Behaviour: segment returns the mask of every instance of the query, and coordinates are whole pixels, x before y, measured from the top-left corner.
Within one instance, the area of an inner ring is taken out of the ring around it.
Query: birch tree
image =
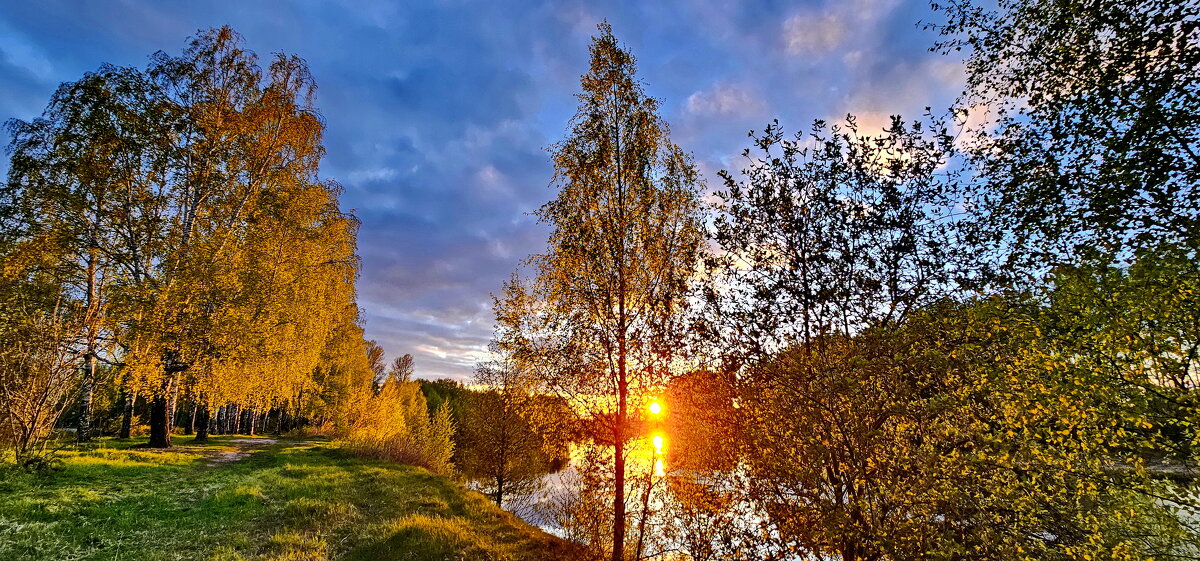
[[[110,299],[107,288],[144,273],[152,217],[156,215],[152,186],[157,174],[156,155],[146,140],[154,134],[155,111],[149,102],[153,86],[135,69],[105,66],[75,82],[63,84],[52,97],[41,117],[28,122],[13,120],[6,123],[11,136],[12,166],[0,205],[9,222],[4,227],[14,243],[5,256],[10,274],[36,274],[53,276],[63,289],[64,305],[78,305],[77,333],[66,333],[65,350],[82,362],[81,411],[77,434],[80,442],[91,439],[91,402],[96,383],[97,361],[114,361],[114,328],[108,313]]]
[[[513,352],[545,390],[568,396],[580,414],[596,423],[604,444],[612,447],[612,560],[626,558],[626,445],[634,435],[629,422],[644,398],[670,376],[684,325],[687,289],[696,267],[702,238],[697,191],[699,179],[691,158],[670,141],[667,124],[658,116],[658,102],[647,96],[636,74],[635,58],[618,42],[608,24],[601,24],[590,48],[590,71],[582,77],[578,108],[567,137],[552,148],[557,196],[537,212],[539,219],[553,228],[547,251],[529,259],[536,275],[531,283],[511,282],[497,305],[502,350]]]
[[[170,424],[182,373],[212,358],[236,354],[229,346],[237,344],[230,325],[238,314],[254,312],[238,309],[238,296],[246,296],[243,264],[261,220],[273,221],[272,211],[285,208],[297,189],[315,183],[316,168],[323,151],[320,142],[323,126],[312,107],[313,81],[301,59],[279,54],[264,73],[253,53],[242,49],[241,37],[227,27],[201,33],[179,57],[156,53],[148,71],[169,114],[172,133],[161,138],[161,149],[169,158],[162,185],[168,208],[161,233],[160,257],[152,274],[140,287],[140,301],[133,315],[140,320],[130,330],[133,364],[145,371],[151,390],[151,446],[170,446]],[[257,294],[254,300],[261,303],[264,294]]]

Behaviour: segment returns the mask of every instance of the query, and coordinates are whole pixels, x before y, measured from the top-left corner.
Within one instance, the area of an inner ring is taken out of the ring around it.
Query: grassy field
[[[7,469],[0,472],[0,560],[158,560],[181,559],[234,560],[477,560],[568,559],[573,557],[569,545],[538,530],[450,480],[416,468],[350,457],[329,442],[256,439],[245,437],[215,437],[206,445],[191,445],[185,437],[171,452],[133,448],[139,441],[104,440],[93,450],[63,453],[61,468],[41,476]]]

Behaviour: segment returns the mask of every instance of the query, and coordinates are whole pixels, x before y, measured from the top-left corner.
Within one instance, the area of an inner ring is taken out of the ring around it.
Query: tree
[[[743,427],[754,448],[745,454],[748,497],[767,512],[778,533],[765,535],[766,548],[782,552],[793,546],[816,555],[834,554],[843,559],[1003,559],[1160,558],[1187,546],[1187,532],[1170,504],[1149,497],[1145,491],[1165,492],[1170,486],[1144,479],[1144,466],[1117,451],[1144,440],[1136,404],[1122,404],[1129,396],[1089,381],[1088,365],[1042,334],[1044,308],[1040,302],[1015,297],[987,299],[963,305],[944,303],[915,313],[901,326],[836,337],[825,345],[831,352],[813,353],[796,346],[751,369],[748,386],[740,397]],[[1115,461],[1129,464],[1114,470]]]
[[[455,467],[452,461],[455,450],[455,442],[454,437],[456,428],[448,405],[444,404],[428,419],[429,427],[424,440],[424,452],[425,464],[432,472],[446,475],[454,474]]]
[[[170,424],[183,373],[192,369],[231,373],[245,364],[226,357],[240,354],[242,342],[234,334],[245,334],[245,318],[253,318],[265,295],[248,293],[245,275],[260,272],[246,263],[253,253],[257,221],[280,217],[274,213],[313,185],[322,148],[320,142],[323,126],[312,107],[313,82],[302,60],[279,54],[264,75],[254,54],[241,48],[241,37],[227,27],[199,34],[179,58],[157,52],[147,72],[155,86],[156,106],[164,107],[166,125],[156,147],[166,158],[158,187],[160,228],[147,251],[154,255],[153,267],[131,285],[127,313],[128,363],[146,383],[151,394],[151,446],[170,446]]]
[[[850,116],[843,126],[816,121],[810,134],[787,136],[775,122],[754,138],[756,151],[743,153],[751,161],[740,177],[726,171],[711,235],[718,247],[706,262],[711,274],[706,292],[711,339],[719,344],[729,383],[715,385],[734,388],[739,405],[721,429],[740,438],[740,459],[751,472],[744,478],[728,477],[744,493],[740,498],[765,512],[773,529],[756,533],[741,528],[730,540],[757,539],[774,552],[797,548],[815,555],[836,555],[845,560],[878,559],[909,547],[890,540],[907,534],[916,551],[936,529],[936,516],[913,507],[932,498],[938,456],[932,439],[915,433],[924,427],[916,395],[937,389],[916,365],[892,362],[902,349],[891,346],[892,336],[974,276],[960,252],[950,173],[943,170],[954,153],[953,139],[942,121],[906,123],[896,116],[881,134],[867,136]],[[701,509],[702,518],[722,515]]]
[[[71,405],[79,387],[80,372],[73,344],[82,324],[78,308],[74,309],[55,278],[38,275],[14,278],[0,275],[0,446],[13,450],[18,464],[35,465],[44,458],[49,435],[65,409]]]
[[[431,416],[444,404],[449,406],[456,424],[461,428],[467,414],[467,402],[472,391],[457,380],[444,378],[436,380],[419,379],[422,392],[426,398]],[[411,379],[412,374],[411,363],[399,365],[402,367],[393,369],[402,374],[407,372],[407,379]],[[411,360],[411,354],[398,358],[396,362]]]
[[[711,236],[720,249],[707,259],[712,280],[706,290],[714,339],[725,342],[726,357],[736,360],[758,360],[796,342],[807,345],[835,334],[852,334],[868,326],[901,324],[907,315],[949,293],[971,277],[956,243],[956,220],[946,188],[949,178],[938,176],[953,153],[953,142],[943,122],[905,124],[898,116],[880,136],[861,134],[852,116],[842,127],[816,121],[810,134],[788,138],[776,122],[753,139],[758,152],[744,151],[750,164],[740,177],[722,170],[725,187],[718,195],[717,214]]]
[[[1200,4],[1193,1],[1092,2],[1009,0],[988,7],[965,0],[936,5],[947,17],[937,49],[946,52],[965,50],[968,85],[961,104],[988,108],[991,116],[976,128],[965,146],[970,159],[976,224],[1004,259],[1009,274],[995,285],[1016,284],[1048,302],[1037,322],[1045,336],[1040,351],[1064,363],[1054,386],[1065,394],[1078,385],[1109,398],[1100,404],[1109,416],[1126,420],[1099,433],[1077,434],[1129,465],[1194,463],[1197,428],[1195,363],[1200,315],[1194,282],[1200,250],[1200,205],[1197,145],[1200,129],[1195,107],[1200,106]],[[1139,492],[1156,504],[1197,506],[1186,486],[1162,485],[1154,471],[1174,469],[1160,465],[1157,469],[1130,468],[1119,479],[1106,474],[1103,481]],[[1147,556],[1163,553],[1143,546],[1137,550]]]
[[[983,227],[1009,248],[1009,265],[1022,267],[1012,272],[1042,278],[1053,266],[1080,258],[1129,260],[1136,251],[1164,244],[1185,246],[1194,254],[1200,246],[1200,195],[1194,187],[1200,179],[1200,118],[1194,109],[1200,105],[1200,4],[1194,1],[1153,0],[1080,2],[1076,1],[1004,0],[986,8],[968,0],[935,3],[947,18],[944,25],[930,25],[944,36],[935,48],[943,52],[965,51],[968,88],[961,102],[965,107],[986,108],[991,115],[973,131],[974,142],[966,144],[979,178],[977,199],[988,214]]]
[[[367,358],[368,364],[375,376],[377,383],[382,384],[385,379],[392,377],[393,373],[388,371],[388,367],[385,362],[385,351],[376,341],[372,340],[366,342],[367,348]]]
[[[11,274],[55,279],[62,287],[64,307],[84,310],[71,315],[80,329],[63,349],[72,350],[85,362],[80,439],[88,438],[90,396],[95,385],[97,359],[119,366],[129,413],[139,392],[150,400],[151,446],[168,446],[177,400],[191,400],[205,437],[209,407],[219,406],[252,431],[268,411],[296,410],[302,394],[313,391],[313,374],[331,331],[357,317],[353,289],[358,264],[354,252],[357,222],[338,208],[339,185],[317,178],[323,124],[312,106],[314,83],[302,59],[280,54],[263,70],[254,54],[243,49],[241,37],[227,27],[201,32],[180,57],[157,53],[145,71],[107,66],[59,89],[43,116],[30,123],[11,121],[13,162],[9,180],[0,192],[0,216],[5,222],[5,263]],[[353,319],[342,313],[354,307]]]
[[[454,470],[452,459],[455,448],[454,436],[455,428],[449,407],[444,404],[431,414],[419,382],[403,379],[405,373],[393,370],[377,387],[377,391],[367,391],[367,396],[357,404],[356,416],[350,419],[346,435],[351,448],[359,454],[424,467],[436,473],[450,475]]]
[[[390,376],[403,381],[412,381],[412,377],[415,369],[415,363],[412,355],[407,353],[394,359],[390,366],[389,375]]]
[[[562,453],[566,443],[560,441],[561,431],[553,430],[555,422],[561,423],[563,414],[570,415],[569,411],[553,407],[557,402],[547,397],[529,393],[525,378],[518,371],[516,361],[510,359],[479,365],[473,382],[487,389],[470,393],[460,442],[459,469],[464,475],[483,482],[483,490],[498,506],[503,507],[514,498],[528,498],[539,488],[542,477],[551,472],[557,456]]]
[[[183,383],[199,416],[206,420],[210,406],[232,404],[247,417],[242,426],[252,432],[273,413],[278,429],[281,417],[296,410],[300,394],[315,391],[313,374],[322,356],[322,341],[330,336],[339,322],[345,321],[343,310],[357,309],[353,306],[353,279],[358,267],[353,255],[356,223],[337,209],[335,184],[294,185],[285,193],[272,193],[280,199],[253,211],[246,234],[246,247],[240,251],[239,266],[220,305],[213,310],[214,330],[222,342],[220,356],[206,359],[185,373]]]
[[[349,300],[339,311],[341,315],[335,323],[325,343],[318,363],[312,373],[312,380],[315,387],[297,401],[300,414],[310,419],[313,424],[336,436],[344,436],[349,433],[354,423],[365,416],[378,383],[368,362],[363,331],[359,323],[359,309]]]
[[[635,74],[635,58],[617,42],[608,24],[600,24],[600,35],[592,41],[590,71],[582,77],[578,108],[568,137],[552,148],[558,196],[538,210],[539,219],[553,227],[548,251],[529,260],[538,274],[529,287],[514,278],[498,303],[499,345],[517,359],[539,383],[539,389],[568,395],[581,413],[600,423],[607,443],[613,447],[612,560],[625,558],[626,496],[625,444],[632,436],[629,407],[666,380],[676,365],[688,284],[694,275],[703,237],[698,214],[697,173],[689,157],[668,140],[668,127],[657,114],[658,102],[646,96]]]
[[[0,204],[10,223],[5,226],[16,242],[6,256],[10,267],[33,267],[54,275],[65,289],[63,296],[83,307],[79,329],[69,346],[83,360],[82,405],[77,436],[80,441],[90,440],[91,402],[97,382],[97,361],[115,361],[112,347],[114,326],[107,319],[110,298],[105,288],[137,273],[149,226],[145,219],[153,213],[139,205],[147,199],[157,166],[146,139],[153,133],[152,109],[146,104],[152,87],[142,74],[132,69],[106,66],[76,82],[61,85],[41,116],[30,122],[11,120],[6,124],[11,134],[12,165]]]

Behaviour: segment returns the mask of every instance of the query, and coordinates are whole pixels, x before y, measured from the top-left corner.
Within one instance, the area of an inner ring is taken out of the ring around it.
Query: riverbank
[[[182,445],[168,451],[137,448],[141,440],[102,440],[91,450],[63,452],[60,467],[40,476],[6,469],[0,475],[0,559],[26,561],[60,559],[166,560],[170,559],[247,560],[325,560],[558,559],[570,556],[570,545],[495,507],[484,497],[451,480],[414,467],[351,457],[335,444],[319,440],[299,441],[232,436],[214,438],[200,446],[181,438]]]

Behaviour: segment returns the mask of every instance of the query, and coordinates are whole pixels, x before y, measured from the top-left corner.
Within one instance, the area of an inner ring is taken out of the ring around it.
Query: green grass
[[[290,441],[246,449],[251,454],[233,462],[216,463],[217,453],[238,450],[230,437],[215,437],[202,447],[187,442],[167,452],[133,448],[139,441],[104,440],[93,450],[64,452],[62,468],[41,476],[0,467],[0,560],[164,560],[183,559],[242,560],[450,560],[547,560],[573,557],[571,546],[494,507],[488,500],[453,481],[418,468],[350,457],[330,442]]]

